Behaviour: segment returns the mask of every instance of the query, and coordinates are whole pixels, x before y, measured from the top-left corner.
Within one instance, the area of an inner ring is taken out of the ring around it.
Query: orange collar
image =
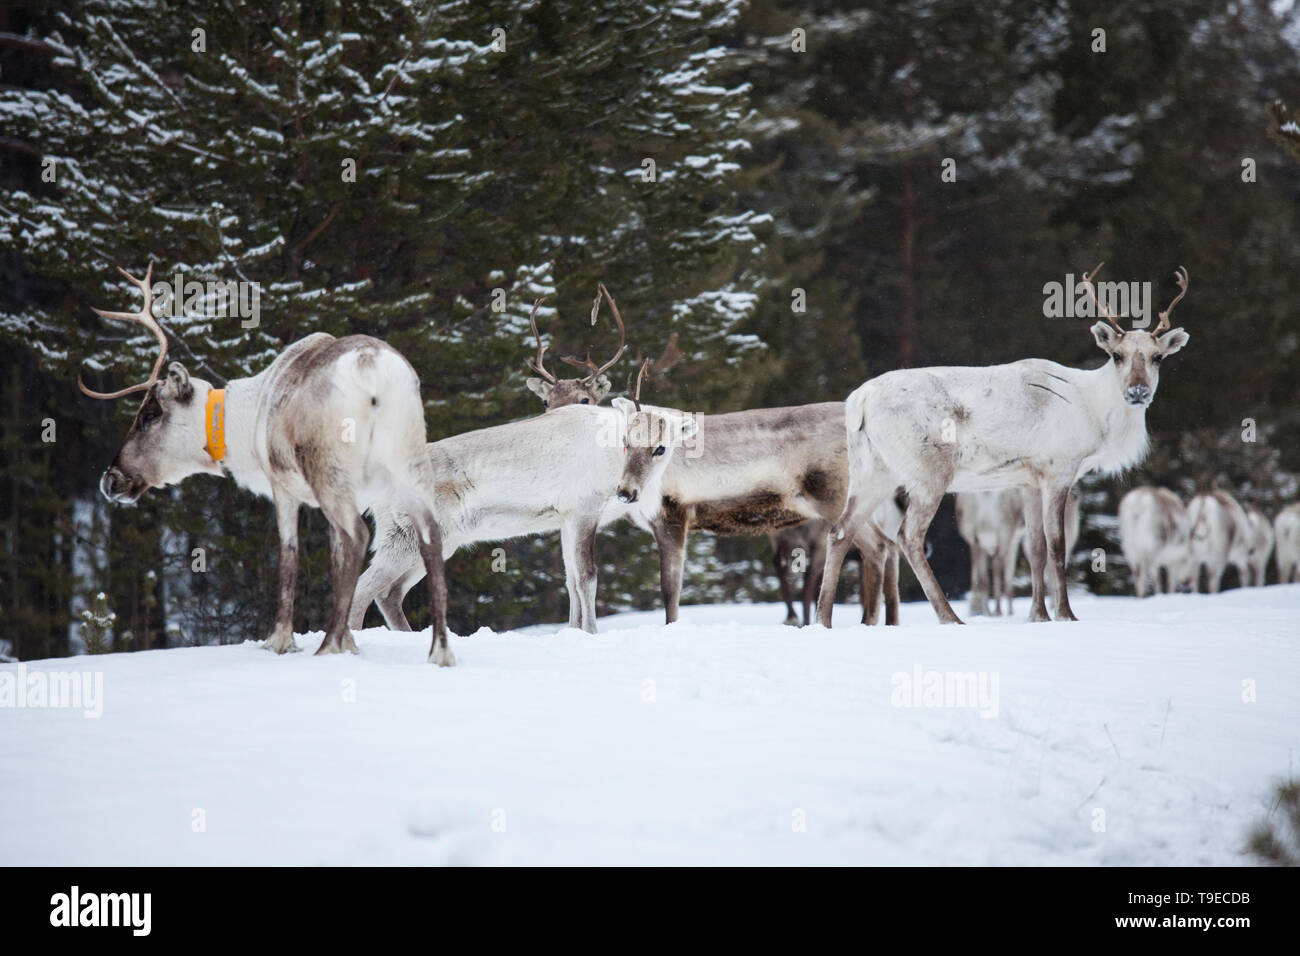
[[[224,389],[210,389],[207,399],[205,413],[205,425],[207,440],[205,448],[212,458],[219,462],[223,460],[226,454],[226,449],[224,423]]]

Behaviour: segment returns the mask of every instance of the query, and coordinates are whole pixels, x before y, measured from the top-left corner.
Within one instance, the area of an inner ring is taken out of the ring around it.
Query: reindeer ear
[[[187,369],[180,362],[172,362],[169,366],[167,377],[168,384],[171,389],[176,400],[182,403],[188,403],[193,395],[193,389]]]
[[[525,380],[527,388],[539,397],[544,402],[549,402],[550,395],[553,387],[550,383],[536,377],[531,377]]]
[[[1120,336],[1108,322],[1100,321],[1090,327],[1097,344],[1103,351],[1110,353],[1118,346]]]
[[[609,392],[611,388],[611,383],[608,377],[602,374],[597,378],[593,384],[592,389],[594,399],[597,404],[603,400]]]
[[[629,417],[637,411],[634,403],[628,399],[620,396],[615,398],[611,401],[611,405],[622,413],[625,417]]]
[[[1186,345],[1189,339],[1189,335],[1183,328],[1175,328],[1165,333],[1157,340],[1162,351],[1162,355],[1166,356],[1176,353]]]

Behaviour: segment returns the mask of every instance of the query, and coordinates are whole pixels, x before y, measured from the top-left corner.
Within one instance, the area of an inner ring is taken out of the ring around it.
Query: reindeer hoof
[[[300,650],[294,641],[292,632],[282,634],[273,634],[263,642],[263,647],[277,654],[283,654],[289,652],[296,652]]]
[[[796,615],[790,614],[783,622],[785,626],[790,626],[799,627],[799,619]]]
[[[434,647],[429,654],[428,661],[442,667],[449,667],[455,665],[455,659],[454,655],[448,646],[443,646],[439,645]]]
[[[1046,622],[1051,621],[1044,609],[1033,608],[1028,617],[1028,622],[1033,623]]]

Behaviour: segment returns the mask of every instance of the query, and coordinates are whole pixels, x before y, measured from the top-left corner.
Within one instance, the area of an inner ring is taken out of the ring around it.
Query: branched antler
[[[138,313],[111,312],[94,308],[94,312],[103,318],[135,323],[143,326],[153,333],[159,344],[160,351],[148,380],[115,392],[101,393],[85,387],[79,371],[77,381],[79,389],[87,396],[98,399],[113,399],[149,389],[157,382],[168,351],[168,344],[166,334],[151,314],[152,300],[151,280],[152,266],[150,261],[144,279],[138,279],[119,267],[119,271],[144,294],[144,305]]]
[[[530,313],[530,326],[537,344],[537,355],[536,360],[525,359],[525,364],[548,382],[554,384],[558,378],[544,368],[544,355],[546,348],[542,341],[536,321],[536,314],[541,303],[545,300],[546,295],[536,299]]]
[[[1081,280],[1099,314],[1103,316],[1122,337],[1125,333],[1118,322],[1116,317],[1102,307],[1093,287],[1093,280],[1104,264],[1102,261],[1089,273],[1085,273]]]
[[[597,366],[592,360],[589,352],[585,360],[580,360],[573,356],[566,356],[562,358],[565,363],[575,367],[587,369],[590,374],[581,381],[593,382],[612,367],[622,356],[626,349],[626,330],[617,303],[604,285],[600,282],[593,304],[591,314],[592,326],[596,324],[600,302],[602,296],[609,301],[620,336],[620,344],[614,356],[603,365]]]
[[[1180,265],[1175,273],[1177,281],[1181,291],[1173,300],[1165,310],[1159,313],[1159,322],[1152,335],[1159,335],[1170,327],[1169,317],[1176,306],[1186,294],[1189,284],[1189,276],[1186,269]]]

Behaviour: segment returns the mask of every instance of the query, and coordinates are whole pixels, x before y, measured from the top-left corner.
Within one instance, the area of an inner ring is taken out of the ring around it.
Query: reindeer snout
[[[620,488],[617,493],[617,499],[623,503],[635,503],[638,499],[638,492],[634,489],[630,490],[628,489]]]
[[[130,501],[138,497],[136,483],[123,472],[115,466],[111,466],[103,473],[100,483],[100,489],[105,498],[112,502]]]
[[[1125,398],[1128,403],[1134,405],[1144,405],[1149,403],[1151,398],[1151,390],[1149,386],[1144,384],[1135,384],[1130,386],[1126,389]]]

